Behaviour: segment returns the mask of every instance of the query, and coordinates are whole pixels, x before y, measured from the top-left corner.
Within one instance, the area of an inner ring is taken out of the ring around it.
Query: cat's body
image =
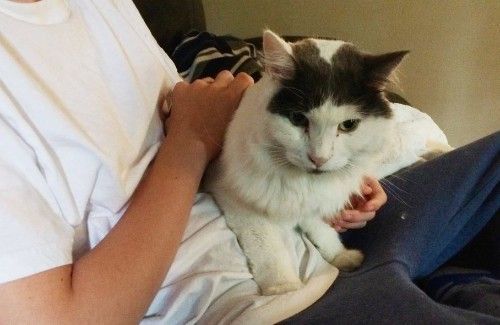
[[[371,56],[367,59],[350,44],[339,41],[308,40],[290,45],[271,32],[266,32],[263,37],[267,72],[262,79],[247,91],[228,129],[222,155],[206,176],[206,186],[223,210],[229,227],[235,232],[244,251],[255,279],[264,294],[276,294],[300,288],[302,284],[291,265],[287,250],[281,236],[283,230],[300,227],[326,260],[341,269],[352,270],[361,264],[363,256],[359,251],[345,249],[337,233],[323,220],[334,215],[344,208],[351,195],[358,192],[364,175],[369,174],[383,149],[392,128],[390,107],[381,92],[388,76],[406,53],[398,52],[383,56]]]

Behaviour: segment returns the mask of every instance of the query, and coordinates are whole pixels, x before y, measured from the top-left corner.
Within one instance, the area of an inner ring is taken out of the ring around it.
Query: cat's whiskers
[[[285,167],[289,167],[294,166],[291,163],[291,162],[284,158],[281,159],[277,157],[278,158],[273,158],[273,160],[274,166],[280,168]]]
[[[386,178],[386,181],[389,182],[392,187],[401,192],[403,192],[407,194],[411,194],[409,192],[403,189],[398,186],[393,182],[392,182]],[[391,176],[393,175],[389,175],[389,177]]]
[[[409,193],[403,190],[386,178],[378,181],[384,185],[385,185],[385,190],[398,201],[405,205],[406,207],[411,208],[411,204],[410,206],[404,199],[404,193],[405,193],[409,194]],[[403,192],[403,193],[398,193],[398,191]]]
[[[302,94],[300,95],[304,95],[304,91],[298,88],[290,86],[291,85],[282,85],[283,88],[292,90],[296,92]]]
[[[359,168],[359,166],[355,164],[350,160],[349,159],[345,166],[340,169],[346,174],[343,174],[347,177],[351,177],[352,175],[351,170],[354,169]]]
[[[284,158],[273,158],[273,162],[274,166],[279,167],[291,166],[292,164],[288,159]]]
[[[303,100],[305,97],[305,95],[303,91],[297,88],[290,86],[283,86],[284,89],[290,90],[292,94],[296,96],[298,99]]]
[[[405,194],[410,194],[410,193],[399,187],[395,184],[386,178],[378,181],[385,185],[385,189],[390,195],[403,204],[408,207],[411,207],[405,199]],[[352,177],[350,172],[351,168],[360,168],[359,166],[350,160],[345,164],[345,166],[335,171],[335,172],[339,173],[342,177],[348,178]],[[391,175],[387,177],[394,177],[404,181],[412,182],[411,181],[399,176],[395,175]],[[348,205],[352,206],[351,202],[349,202]]]
[[[408,182],[416,185],[417,183],[411,180],[395,174],[392,174],[387,177],[393,177],[398,179],[402,181]]]
[[[273,166],[279,168],[290,166],[292,165],[290,161],[283,155],[283,147],[277,145],[272,143],[268,143],[265,147],[266,151],[271,159],[273,163]]]

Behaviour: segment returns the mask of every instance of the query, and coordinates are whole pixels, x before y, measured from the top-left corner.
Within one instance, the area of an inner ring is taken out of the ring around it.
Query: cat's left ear
[[[367,80],[371,86],[376,88],[379,90],[384,90],[387,83],[391,80],[391,76],[394,72],[403,59],[410,51],[399,51],[378,55],[364,54],[364,66],[368,76]]]
[[[269,30],[265,30],[263,34],[263,46],[264,60],[263,60],[266,72],[274,78],[278,80],[292,79],[295,70],[291,45],[276,34]]]

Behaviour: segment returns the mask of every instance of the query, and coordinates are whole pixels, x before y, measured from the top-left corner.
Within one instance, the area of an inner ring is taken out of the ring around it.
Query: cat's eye
[[[291,112],[289,116],[289,118],[292,124],[296,126],[307,128],[309,124],[309,122],[307,118],[304,114],[297,112]]]
[[[339,124],[338,129],[341,131],[346,133],[354,131],[358,126],[360,121],[359,119],[349,119],[351,120],[347,120]]]

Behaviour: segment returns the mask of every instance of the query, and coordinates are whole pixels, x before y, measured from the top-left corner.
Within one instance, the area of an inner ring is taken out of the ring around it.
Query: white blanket
[[[313,245],[306,239],[294,232],[288,234],[290,253],[294,258],[295,267],[305,284],[302,289],[279,296],[261,296],[249,270],[244,256],[233,233],[228,229],[219,209],[209,195],[200,193],[196,198],[181,246],[164,282],[148,311],[142,324],[228,324],[271,324],[287,318],[306,308],[320,298],[332,284],[338,275],[338,270],[323,260]],[[428,115],[408,106],[397,104],[392,104],[397,122],[394,143],[383,161],[378,176],[383,176],[417,161],[421,155],[432,149],[428,145],[437,143],[447,147],[447,140],[444,134]],[[108,232],[111,221],[105,225],[89,225],[89,234],[91,238]]]

